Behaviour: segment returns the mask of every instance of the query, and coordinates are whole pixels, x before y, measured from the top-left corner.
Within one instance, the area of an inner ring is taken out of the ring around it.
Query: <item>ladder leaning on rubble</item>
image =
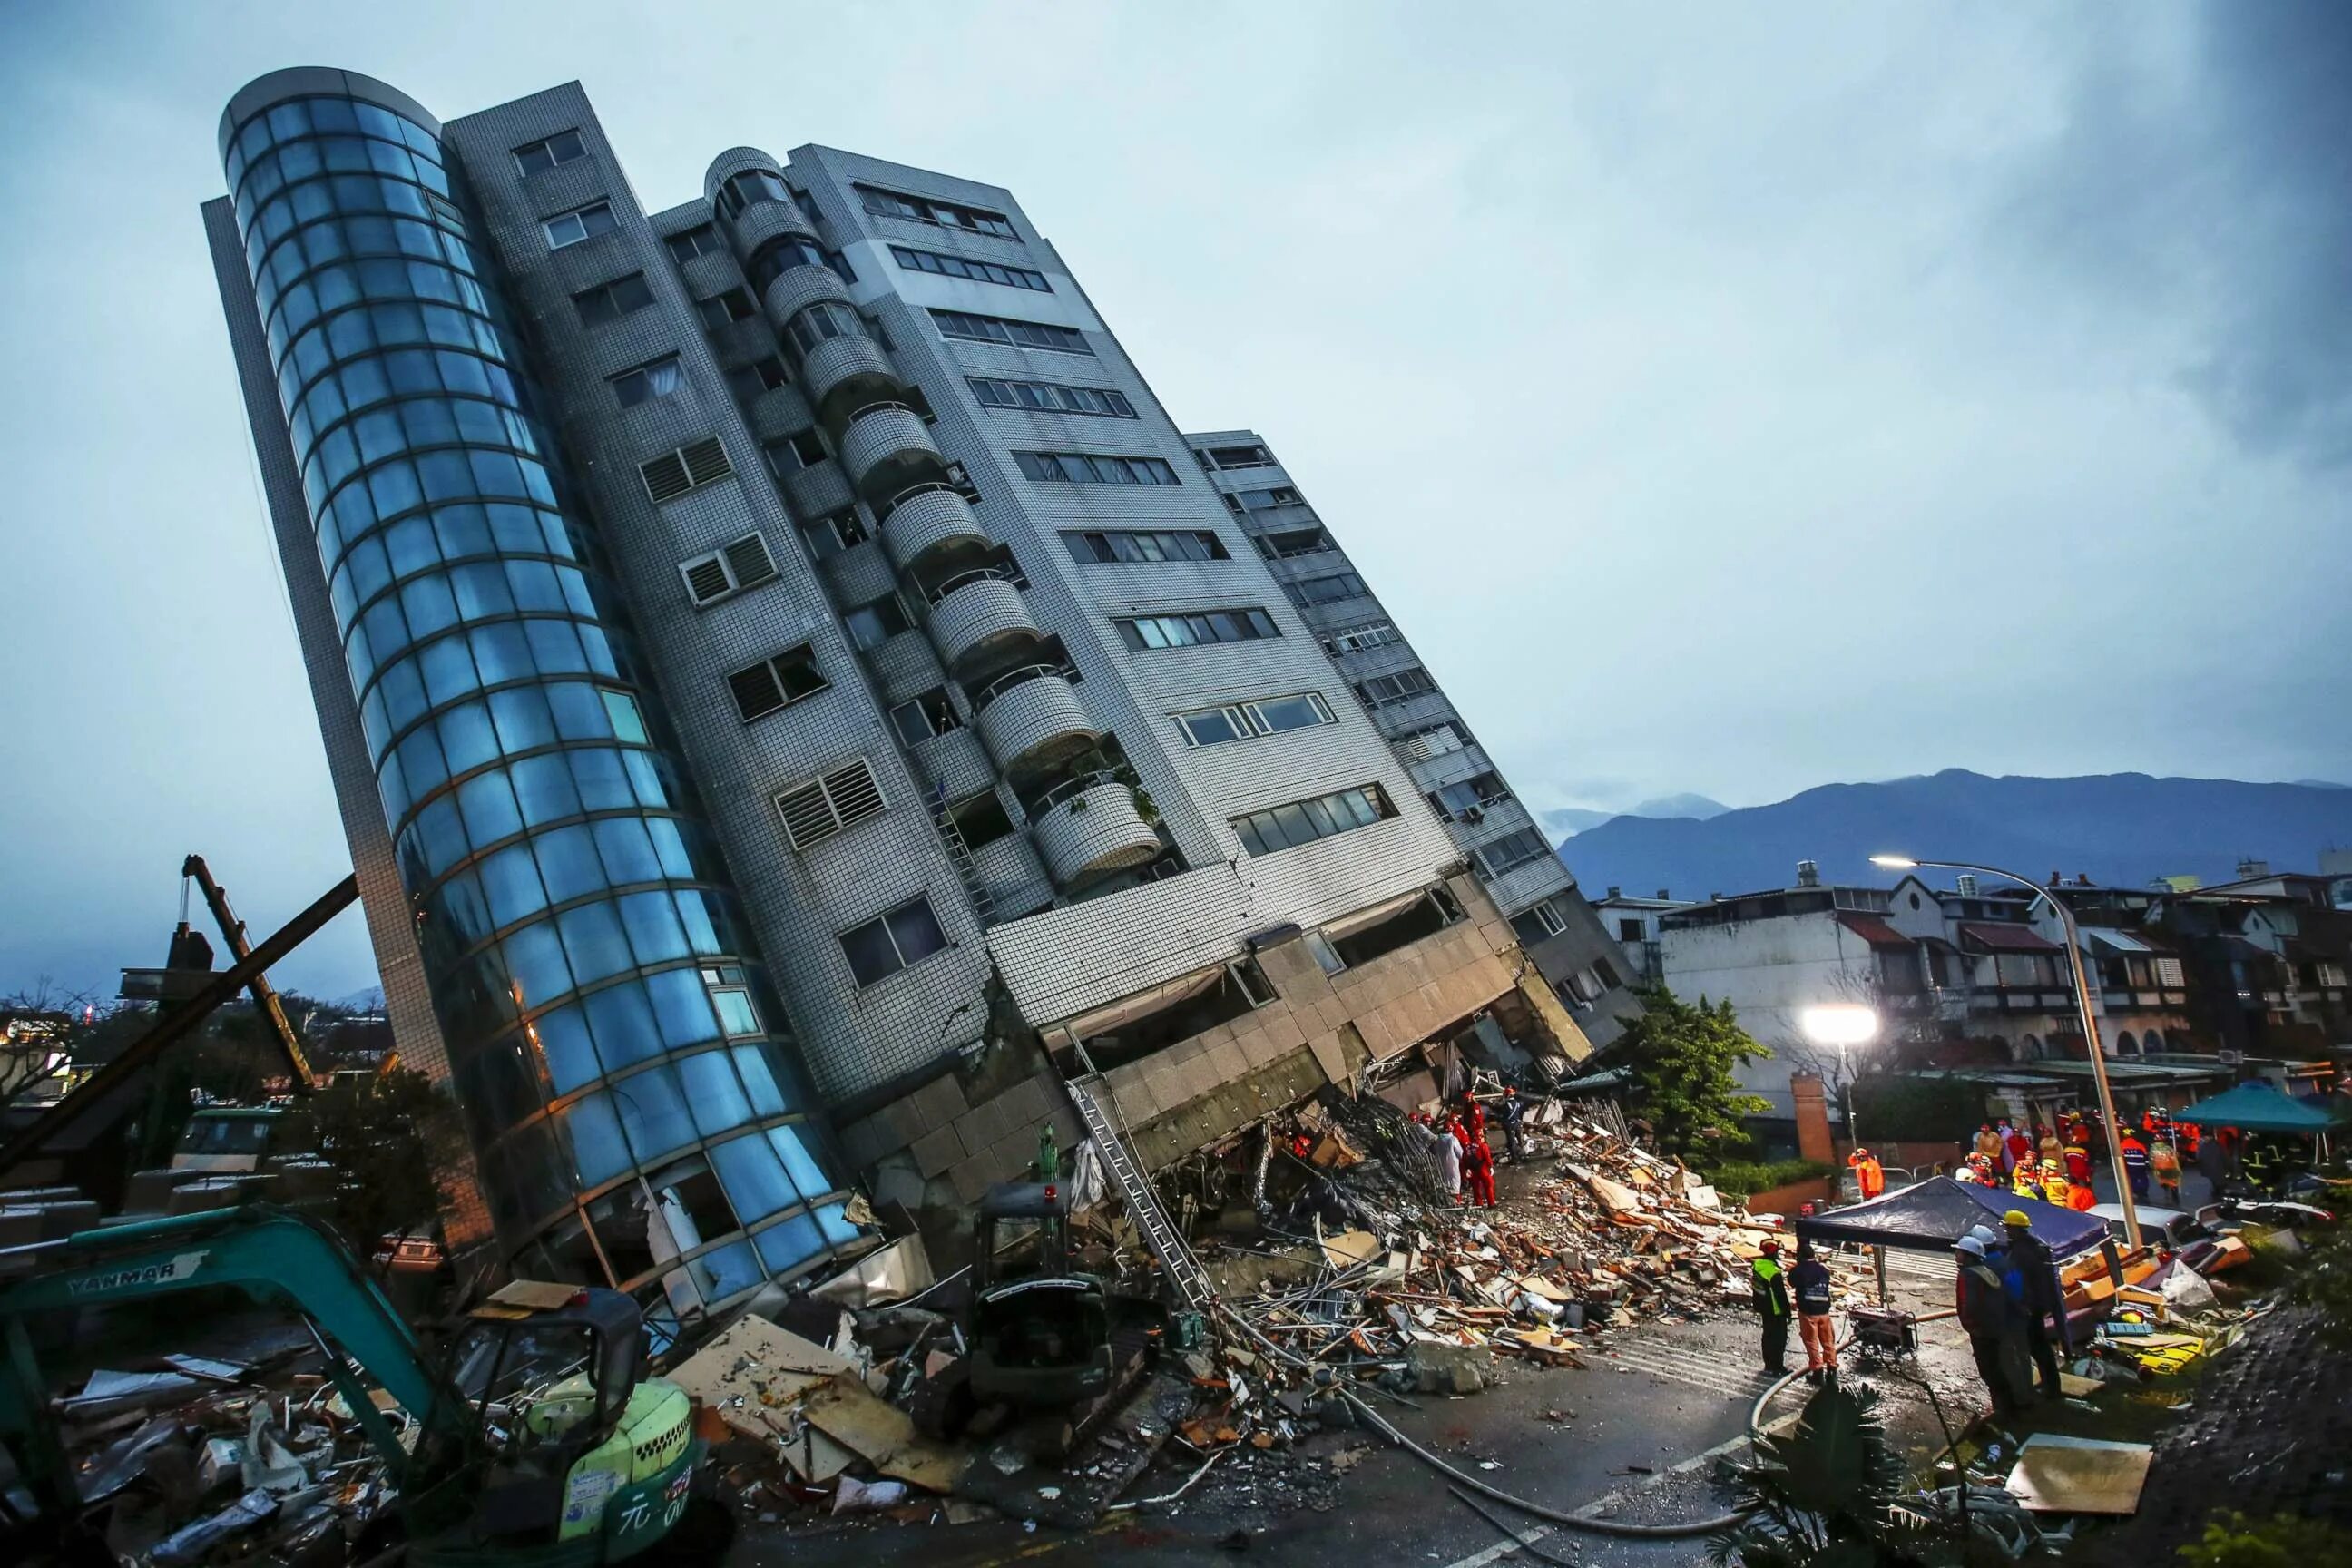
[[[1149,1177],[1137,1162],[1123,1132],[1094,1092],[1103,1080],[1097,1073],[1066,1081],[1068,1093],[1112,1178],[1118,1183],[1129,1213],[1150,1249],[1174,1285],[1186,1309],[1205,1314],[1212,1309],[1213,1292],[1206,1275],[1160,1204]]]

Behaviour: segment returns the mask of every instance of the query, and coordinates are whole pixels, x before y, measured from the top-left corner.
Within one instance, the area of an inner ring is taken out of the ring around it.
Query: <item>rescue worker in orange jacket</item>
[[[1861,1198],[1865,1202],[1883,1194],[1885,1187],[1885,1173],[1880,1162],[1865,1148],[1857,1147],[1849,1154],[1848,1164],[1854,1172]]]

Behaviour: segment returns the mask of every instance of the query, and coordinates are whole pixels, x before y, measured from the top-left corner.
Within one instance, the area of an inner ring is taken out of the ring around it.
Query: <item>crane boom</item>
[[[261,971],[253,972],[246,987],[256,1006],[274,1032],[291,1068],[293,1090],[299,1095],[309,1095],[314,1086],[310,1068],[298,1036],[286,1015],[280,999]],[[252,952],[244,923],[235,916],[225,891],[214,879],[201,855],[189,854],[183,862],[183,877],[195,881],[235,960],[243,963]]]

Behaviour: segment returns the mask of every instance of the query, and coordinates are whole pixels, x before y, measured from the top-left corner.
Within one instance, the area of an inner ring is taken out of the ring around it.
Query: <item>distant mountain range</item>
[[[1732,809],[1702,795],[1683,793],[1647,799],[1622,813],[1577,807],[1558,808],[1538,814],[1543,823],[1563,839],[1623,816],[1662,819],[1685,818],[1706,820]]]
[[[2267,859],[2275,869],[2315,869],[2321,848],[2352,844],[2352,788],[2318,783],[2270,784],[2123,774],[2053,778],[1986,775],[1955,769],[1884,783],[1822,785],[1772,805],[1668,820],[1625,813],[1584,828],[1561,842],[1561,854],[1591,898],[1613,885],[1643,897],[1667,888],[1675,897],[1695,899],[1792,885],[1800,859],[1814,860],[1824,880],[1885,885],[1891,875],[1868,864],[1873,852],[1979,861],[2042,880],[2053,871],[2112,885],[2140,886],[2161,875],[2194,874],[2210,883],[2230,879],[2242,858]]]

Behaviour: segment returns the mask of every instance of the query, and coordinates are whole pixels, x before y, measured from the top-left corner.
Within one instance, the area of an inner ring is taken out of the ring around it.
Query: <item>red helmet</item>
[[[1759,1244],[1759,1253],[1766,1257],[1776,1257],[1780,1250],[1779,1240],[1768,1237]]]

